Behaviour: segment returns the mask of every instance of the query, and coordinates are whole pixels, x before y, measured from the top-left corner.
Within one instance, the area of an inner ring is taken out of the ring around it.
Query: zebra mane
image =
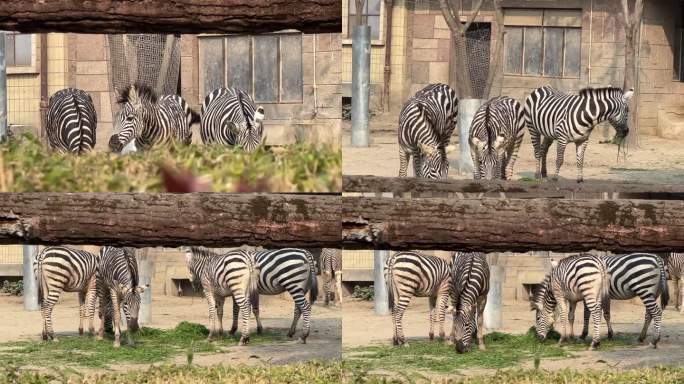
[[[137,269],[137,262],[135,256],[135,250],[130,247],[123,247],[122,250],[127,263],[127,267],[132,279],[132,287],[134,288],[139,285],[139,280],[138,282],[139,277]]]
[[[579,93],[580,96],[585,97],[599,92],[614,93],[621,95],[623,94],[623,90],[621,89],[622,88],[609,86],[610,87],[603,87],[599,88],[587,87],[580,90]]]
[[[245,122],[248,126],[252,126],[245,109],[242,96],[242,91],[238,89],[237,92],[237,97],[244,120],[245,118]]]
[[[150,87],[146,85],[139,83],[135,83],[135,84],[127,86],[120,91],[117,98],[117,104],[124,104],[130,101],[131,90],[134,89],[136,90],[140,99],[146,102],[153,103],[157,103],[157,96],[155,91]]]

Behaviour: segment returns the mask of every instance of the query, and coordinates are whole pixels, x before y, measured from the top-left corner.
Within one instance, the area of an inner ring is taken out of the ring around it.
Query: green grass
[[[218,365],[210,367],[184,366],[172,366],[168,365],[152,367],[146,370],[121,373],[89,374],[85,375],[72,370],[57,369],[52,372],[43,372],[39,373],[23,370],[18,370],[13,367],[0,367],[0,384],[47,384],[53,382],[76,384],[86,383],[93,384],[179,383],[190,384],[218,383],[241,384],[301,383],[314,384],[341,383],[341,364],[337,362],[322,363],[314,362],[276,366],[224,366]]]
[[[459,369],[474,368],[484,368],[495,369],[513,366],[523,361],[533,361],[537,359],[572,357],[572,352],[584,350],[588,347],[590,340],[565,343],[562,347],[557,346],[558,332],[552,332],[544,343],[537,340],[532,327],[525,335],[514,335],[495,332],[485,336],[486,351],[480,351],[475,343],[470,353],[458,354],[452,346],[442,342],[418,341],[409,341],[410,347],[396,347],[389,345],[367,346],[345,350],[345,363],[351,370],[371,371],[380,369],[384,371],[427,372],[441,374],[456,373]],[[614,340],[602,340],[600,349],[609,349],[621,346],[635,345],[636,337],[616,333]]]
[[[139,333],[134,335],[134,346],[127,345],[128,335],[125,331],[122,337],[122,347],[117,349],[113,348],[113,335],[109,335],[105,340],[99,341],[90,336],[60,336],[58,342],[30,341],[0,343],[0,366],[13,365],[17,366],[56,367],[67,366],[93,368],[106,368],[118,363],[145,364],[160,362],[172,357],[181,355],[218,352],[225,348],[237,345],[238,338],[229,337],[210,343],[206,341],[208,329],[202,325],[182,321],[175,329],[165,330],[143,327]],[[262,335],[250,334],[250,344],[281,342],[288,340],[284,334],[266,331]]]
[[[122,156],[106,152],[92,152],[81,156],[67,155],[50,152],[34,135],[26,134],[0,145],[0,192],[158,192],[163,190],[160,170],[163,165],[176,170],[186,170],[209,182],[214,192],[234,192],[258,190],[273,192],[336,192],[341,190],[341,149],[329,145],[296,144],[269,149],[262,147],[251,153],[236,149],[217,146],[172,144],[155,148],[147,152]]]

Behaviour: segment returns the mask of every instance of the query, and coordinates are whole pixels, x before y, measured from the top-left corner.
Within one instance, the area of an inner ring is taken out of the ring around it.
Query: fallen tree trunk
[[[264,195],[203,193],[179,194],[81,193],[0,193],[0,244],[16,243],[53,245],[60,244],[115,245],[138,247],[200,245],[214,247],[225,247],[245,245],[269,247],[339,247],[341,229],[340,196]]]
[[[320,0],[308,1],[286,0],[142,0],[138,1],[122,0],[94,1],[72,0],[3,0],[0,10],[0,30],[6,30],[35,33],[42,32],[113,33],[246,33],[251,34],[290,29],[296,29],[306,33],[339,33],[341,29],[341,8],[339,0]]]
[[[388,191],[398,197],[411,193],[413,197],[446,197],[438,195],[462,194],[466,197],[473,195],[483,195],[489,197],[500,197],[502,193],[509,198],[621,198],[671,200],[684,200],[684,185],[678,184],[652,184],[628,182],[588,181],[579,184],[574,181],[542,182],[508,181],[498,180],[429,180],[425,179],[369,176],[343,176],[343,192],[379,193]]]
[[[616,252],[684,250],[684,201],[609,200],[501,199],[416,199],[344,197],[342,201],[342,244],[345,248],[360,249],[384,249],[403,250],[410,249],[507,251],[524,252],[532,250],[543,250],[569,252],[597,249]]]

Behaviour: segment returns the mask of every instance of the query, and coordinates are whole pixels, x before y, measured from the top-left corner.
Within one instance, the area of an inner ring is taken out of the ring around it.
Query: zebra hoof
[[[210,335],[211,336],[207,337],[206,341],[211,343],[212,342],[214,341],[214,338]]]
[[[84,332],[84,329],[83,328],[79,328],[78,330],[79,334],[79,336],[83,336]]]
[[[257,329],[257,335],[261,335],[263,332],[263,328],[260,326],[258,326]]]
[[[592,342],[588,350],[591,351],[598,349],[600,345],[600,342],[595,342],[597,343]]]
[[[237,330],[238,329],[232,329],[230,330],[229,330],[228,334],[231,336],[235,335]]]
[[[115,348],[119,348],[121,347],[121,343],[120,342],[116,342],[115,340],[113,347]]]
[[[431,332],[429,334],[429,339],[430,341],[434,340],[434,334],[435,333]]]
[[[607,337],[608,340],[612,340],[614,335],[613,336],[613,332],[608,332]]]
[[[289,338],[293,338],[293,337],[295,333],[296,332],[290,331],[287,333],[287,337]]]
[[[249,337],[241,337],[241,338],[238,344],[239,346],[243,346],[247,345],[249,341]]]
[[[299,344],[306,344],[306,338],[300,338],[298,341]]]

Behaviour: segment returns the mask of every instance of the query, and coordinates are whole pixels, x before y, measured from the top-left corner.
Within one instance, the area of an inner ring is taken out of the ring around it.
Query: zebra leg
[[[44,330],[42,336],[43,340],[47,340],[58,341],[54,334],[52,323],[52,312],[58,296],[57,295],[53,301],[49,296],[44,302],[41,311],[43,315],[44,323]]]
[[[408,346],[408,343],[405,342],[405,338],[403,333],[402,322],[403,316],[406,309],[409,303],[411,298],[406,296],[400,297],[399,296],[395,302],[395,305],[393,309],[393,321],[395,329],[395,336],[393,342],[394,345],[399,345]]]
[[[252,305],[252,310],[256,320],[257,324],[257,335],[261,335],[263,331],[263,329],[260,317],[260,310],[257,302],[256,306],[253,302]]]
[[[580,337],[583,341],[584,340],[588,334],[588,326],[590,318],[590,314],[591,314],[589,309],[585,302],[584,301],[583,322],[583,329]]]
[[[434,295],[429,297],[429,340],[434,340],[434,324],[436,321],[436,312],[437,294]]]
[[[223,326],[222,322],[223,318],[223,310],[225,299],[225,297],[219,296],[215,298],[217,313],[217,317],[219,326],[218,335],[219,338],[223,338],[224,336]]]
[[[86,316],[89,321],[89,332],[92,336],[95,334],[94,321],[94,317],[95,307],[97,299],[97,281],[95,276],[93,276],[87,292],[85,297],[86,305]]]
[[[302,333],[299,342],[302,344],[306,344],[306,340],[309,335],[310,331],[311,319],[311,306],[306,300],[302,305],[301,311],[304,323]]]
[[[528,125],[528,130],[529,128],[530,135],[534,150],[534,155],[536,162],[536,167],[535,178],[539,180],[542,176],[541,171],[541,164],[542,154],[540,141],[541,137],[540,138],[540,133],[534,130]]]
[[[570,340],[574,340],[575,336],[574,335],[574,326],[575,314],[576,306],[577,302],[569,302],[568,315],[569,326],[570,330],[568,339]]]
[[[589,350],[593,350],[599,347],[600,343],[600,324],[602,312],[602,308],[600,304],[598,304],[592,309],[591,314],[593,325],[593,332],[592,341]]]
[[[248,343],[250,338],[249,333],[249,316],[252,311],[251,304],[249,299],[245,297],[238,298],[234,298],[236,304],[239,305],[241,316],[242,323],[241,324],[241,337],[238,345],[243,346]]]
[[[120,332],[121,314],[121,310],[118,295],[116,291],[112,289],[110,292],[114,312],[113,316],[114,324],[113,323],[115,339],[114,344],[114,348],[119,348],[121,345],[120,338],[121,330]]]
[[[206,341],[211,342],[214,340],[214,336],[216,332],[216,326],[215,322],[217,314],[216,313],[216,306],[213,293],[205,289],[205,295],[207,299],[208,303],[210,323],[209,334]]]
[[[544,137],[541,146],[541,178],[546,178],[547,176],[547,160],[548,152],[553,141],[552,139]]]
[[[288,338],[292,338],[296,332],[296,326],[301,315],[301,310],[299,306],[295,302],[294,311],[293,321],[290,328],[290,329],[287,334]]]
[[[422,154],[420,153],[413,153],[413,157],[414,175],[417,178],[421,176],[421,168]]]
[[[565,138],[560,138],[557,142],[557,148],[556,169],[555,174],[553,179],[558,181],[560,169],[562,167],[564,160],[564,155],[567,142]]]
[[[645,314],[645,319],[643,327],[639,337],[638,340],[640,343],[644,341],[646,337],[648,326],[649,328],[652,318],[651,311],[648,310],[648,307]]]
[[[232,324],[229,333],[231,336],[235,334],[237,330],[238,324],[239,307],[236,303],[234,299],[233,298],[232,311],[232,316],[233,314],[232,320]]]
[[[481,350],[486,350],[484,339],[484,311],[486,304],[487,300],[487,296],[483,295],[478,301],[477,306],[477,330],[478,348]]]
[[[585,151],[588,144],[588,140],[586,140],[580,143],[576,143],[576,149],[577,165],[578,173],[577,182],[583,182],[583,163]]]
[[[675,294],[675,310],[679,311],[681,307],[681,297],[680,286],[679,281],[680,283],[680,278],[676,276],[672,276],[672,278]]]
[[[82,292],[78,292],[79,310],[79,325],[78,332],[79,330],[79,335],[82,336],[84,332],[83,330],[83,326],[86,310],[85,305],[86,301],[85,296],[85,291],[80,291]]]
[[[658,305],[654,303],[651,309],[652,314],[651,315],[654,320],[654,335],[652,343],[651,343],[654,349],[657,348],[657,344],[659,341],[661,336],[662,318],[662,310]]]
[[[513,144],[509,150],[507,155],[507,159],[505,163],[505,170],[501,175],[505,175],[505,179],[510,180],[513,178],[513,171],[514,165],[517,159],[517,155],[520,147],[523,141],[524,135],[518,135],[515,140]]]
[[[330,287],[331,285],[332,275],[330,271],[325,271],[323,272],[324,276],[324,283],[323,287],[324,295],[324,304],[325,306],[329,306],[330,299],[331,293]]]
[[[336,287],[336,294],[337,302],[338,300],[340,307],[342,304],[342,273],[343,272],[339,271],[335,273]]]
[[[561,329],[561,335],[558,344],[560,346],[566,338],[567,332],[567,328],[566,330],[568,312],[567,305],[567,301],[562,298],[562,294],[554,292],[554,296],[561,298],[558,302],[558,306],[560,311]]]
[[[446,314],[446,310],[448,305],[449,295],[448,291],[449,289],[449,284],[446,284],[446,289],[441,295],[438,301],[438,306],[437,311],[439,327],[440,327],[439,332],[439,337],[441,341],[445,341],[445,335],[444,326]]]
[[[407,171],[408,163],[410,159],[412,153],[404,149],[400,146],[399,153],[400,166],[399,171],[399,177],[407,177]]]
[[[677,302],[680,313],[684,313],[684,307],[682,302],[684,298],[684,284],[682,284],[684,280],[684,276],[680,276],[677,280],[678,284],[676,289],[677,295]]]
[[[603,303],[602,308],[604,317],[606,321],[608,331],[607,336],[609,340],[612,339],[614,334],[611,321],[610,308],[610,300],[607,300]]]

